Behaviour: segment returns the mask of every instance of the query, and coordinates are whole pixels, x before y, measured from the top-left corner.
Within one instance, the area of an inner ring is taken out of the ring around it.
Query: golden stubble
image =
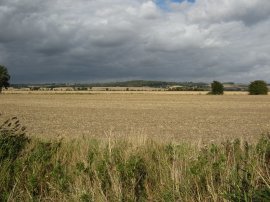
[[[256,139],[259,135],[270,131],[270,96],[250,96],[243,93],[237,94],[231,93],[227,93],[223,96],[215,96],[205,95],[203,91],[196,94],[180,92],[179,93],[169,92],[104,92],[66,93],[45,92],[41,93],[18,92],[14,93],[6,92],[0,96],[0,122],[12,116],[17,116],[26,127],[30,135],[45,138],[63,137],[68,138],[92,137],[99,138],[120,138],[139,139],[142,141],[147,138],[151,138],[166,141],[180,140],[202,142],[215,141],[221,141],[230,138],[241,138],[249,140]]]

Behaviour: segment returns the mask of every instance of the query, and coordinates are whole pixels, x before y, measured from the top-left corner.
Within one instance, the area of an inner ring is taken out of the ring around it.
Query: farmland
[[[1,125],[0,130],[0,201],[189,201],[270,201],[270,137],[269,133],[270,107],[270,96],[250,96],[243,94],[227,94],[223,96],[212,96],[197,92],[197,94],[187,93],[150,92],[144,93],[91,92],[77,93],[19,92],[6,92],[0,96]]]
[[[195,95],[182,93],[154,92],[143,93],[129,92],[122,93],[112,92],[70,93],[65,94],[44,92],[31,94],[23,93],[7,93],[0,96],[0,102],[1,122],[12,116],[17,116],[20,120],[27,128],[28,133],[33,136],[49,138],[53,138],[58,136],[65,137],[96,137],[105,138],[109,136],[118,137],[128,137],[132,138],[141,137],[147,137],[171,141],[176,140],[198,141],[202,140],[209,141],[223,140],[237,137],[250,140],[255,139],[262,133],[270,132],[270,96],[249,96],[242,93],[237,95],[229,94],[222,96],[211,96],[199,93]]]

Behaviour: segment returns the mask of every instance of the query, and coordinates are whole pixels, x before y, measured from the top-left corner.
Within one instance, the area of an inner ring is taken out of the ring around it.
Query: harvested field
[[[223,96],[195,95],[185,95],[182,93],[155,92],[157,93],[119,93],[115,92],[101,93],[79,93],[65,94],[41,93],[18,93],[14,94],[6,92],[0,96],[0,110],[1,114],[0,119],[1,122],[12,116],[17,116],[27,128],[28,133],[35,136],[50,138],[58,136],[71,137],[106,137],[111,136],[124,137],[144,137],[161,138],[164,140],[210,141],[208,140],[218,141],[230,138],[256,139],[262,133],[270,132],[270,96],[250,96],[242,94],[236,95],[228,94]]]

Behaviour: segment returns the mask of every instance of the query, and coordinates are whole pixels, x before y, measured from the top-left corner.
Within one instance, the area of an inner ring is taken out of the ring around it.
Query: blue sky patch
[[[165,10],[169,10],[168,7],[168,5],[167,5],[169,1],[172,2],[181,3],[185,1],[187,1],[191,3],[195,3],[196,0],[168,0],[170,1],[166,0],[155,0],[156,4],[161,8]]]

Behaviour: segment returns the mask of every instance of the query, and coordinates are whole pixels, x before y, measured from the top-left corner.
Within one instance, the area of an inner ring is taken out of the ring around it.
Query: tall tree
[[[2,65],[0,65],[0,94],[2,91],[3,86],[5,88],[9,87],[10,83],[9,85],[10,76],[6,67]]]

